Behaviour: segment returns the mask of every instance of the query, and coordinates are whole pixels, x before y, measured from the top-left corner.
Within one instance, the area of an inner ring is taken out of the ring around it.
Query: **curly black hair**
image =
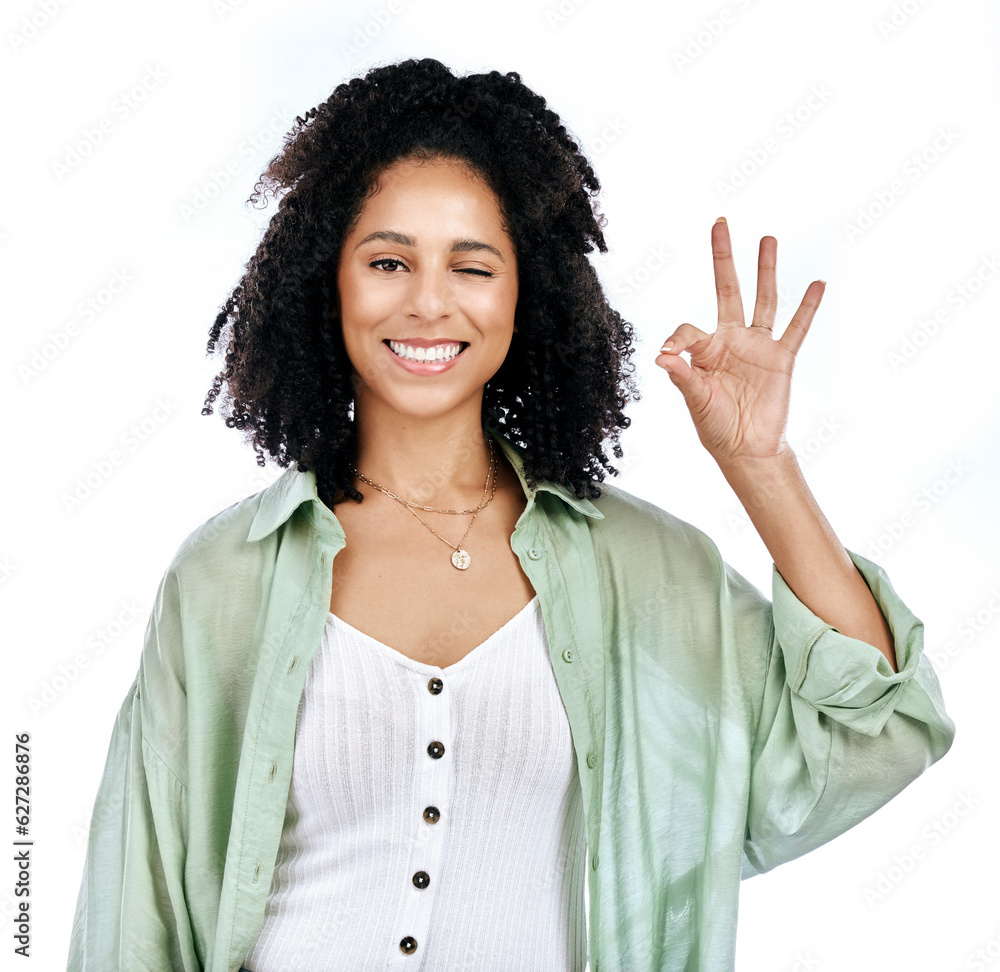
[[[224,363],[206,397],[202,414],[207,414],[226,383],[223,413],[227,426],[244,430],[263,467],[265,450],[284,469],[295,461],[300,472],[315,469],[319,498],[332,508],[337,493],[361,502],[351,469],[357,449],[352,370],[336,315],[336,274],[340,249],[388,166],[404,158],[451,158],[469,164],[494,191],[517,258],[519,293],[515,314],[517,329],[504,363],[483,389],[483,422],[523,449],[525,477],[533,487],[542,478],[563,484],[580,497],[598,498],[605,470],[618,476],[601,445],[610,436],[616,459],[624,455],[617,437],[631,422],[622,412],[630,397],[641,398],[632,378],[633,327],[611,308],[587,255],[595,247],[607,253],[602,229],[607,221],[595,206],[600,183],[581,150],[544,99],[523,84],[518,72],[455,75],[437,59],[423,58],[372,68],[365,76],[337,86],[328,100],[296,119],[279,153],[268,163],[247,202],[280,194],[278,207],[236,287],[225,302],[211,329],[206,353],[213,354],[224,328],[229,328]]]

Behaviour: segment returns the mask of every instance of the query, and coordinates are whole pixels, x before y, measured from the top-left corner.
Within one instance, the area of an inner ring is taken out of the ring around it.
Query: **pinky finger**
[[[798,308],[786,328],[779,342],[796,355],[806,335],[825,292],[826,284],[824,280],[816,280],[809,285]]]

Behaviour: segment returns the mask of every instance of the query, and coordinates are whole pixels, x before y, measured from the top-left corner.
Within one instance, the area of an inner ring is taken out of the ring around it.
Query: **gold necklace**
[[[471,564],[471,555],[461,547],[470,531],[477,515],[491,503],[495,494],[497,479],[495,472],[495,458],[492,440],[487,438],[490,454],[490,461],[483,495],[484,499],[475,510],[456,511],[452,510],[443,510],[406,501],[397,494],[363,476],[353,465],[352,470],[359,479],[398,501],[411,511],[433,534],[453,548],[451,562],[457,569],[466,570]],[[426,511],[460,515],[474,514],[470,523],[458,545],[452,544],[431,528],[416,511],[415,507]],[[485,499],[491,476],[493,476],[493,487],[489,500]]]

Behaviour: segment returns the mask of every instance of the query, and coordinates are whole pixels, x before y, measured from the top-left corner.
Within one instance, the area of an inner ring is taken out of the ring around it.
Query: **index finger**
[[[728,225],[724,217],[719,217],[713,226],[711,235],[718,306],[718,326],[744,326],[743,309],[738,280],[733,261]]]

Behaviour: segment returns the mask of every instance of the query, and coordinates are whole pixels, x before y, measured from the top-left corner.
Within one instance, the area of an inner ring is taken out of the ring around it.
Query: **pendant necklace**
[[[374,488],[397,500],[412,512],[434,535],[453,548],[450,561],[458,570],[466,570],[472,564],[471,555],[462,546],[471,529],[477,515],[492,502],[496,490],[497,478],[495,474],[496,464],[492,439],[487,438],[490,454],[490,462],[484,487],[483,499],[475,510],[443,510],[406,501],[392,491],[368,479],[352,466],[352,470],[357,477]],[[472,514],[472,519],[462,538],[457,545],[451,543],[431,528],[416,511],[417,509],[432,512],[460,515]],[[493,488],[487,501],[486,494],[492,474],[493,480]]]

